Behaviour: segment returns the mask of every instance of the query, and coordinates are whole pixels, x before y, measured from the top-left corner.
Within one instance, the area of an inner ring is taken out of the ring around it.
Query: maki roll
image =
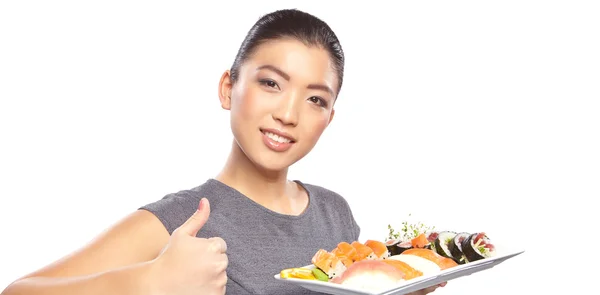
[[[390,239],[385,242],[386,246],[391,256],[392,255],[396,255],[400,254],[400,250],[397,246],[400,244],[401,240],[399,239]]]
[[[461,232],[457,234],[453,238],[452,242],[448,244],[448,250],[449,250],[452,257],[458,264],[462,264],[466,263],[465,256],[462,249],[462,243],[468,238],[470,234],[466,232]]]
[[[444,232],[440,232],[434,242],[434,248],[436,252],[442,256],[449,258],[454,259],[453,255],[449,249],[449,245],[452,244],[457,233],[452,231],[442,231]]]
[[[409,249],[413,248],[412,245],[411,241],[405,241],[397,244],[396,247],[395,247],[398,254],[402,254],[405,251]]]
[[[426,234],[427,236],[427,238],[430,243],[434,243],[437,238],[438,238],[441,233],[442,232],[435,231],[431,231]]]
[[[494,245],[490,242],[489,238],[482,231],[481,233],[475,233],[468,236],[462,243],[462,250],[468,262],[471,262],[491,257],[495,255],[495,249]]]
[[[426,238],[428,242],[429,243],[422,248],[429,249],[435,251],[436,251],[436,247],[435,242],[436,240],[439,236],[440,232],[436,231],[430,231],[425,233]]]

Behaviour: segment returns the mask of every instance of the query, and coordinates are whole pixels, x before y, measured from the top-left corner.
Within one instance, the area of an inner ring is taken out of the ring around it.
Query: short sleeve
[[[352,222],[354,227],[353,233],[354,231],[354,241],[359,241],[361,230],[360,226],[359,225],[356,221],[354,217],[351,214],[352,218]]]
[[[181,226],[194,212],[197,207],[197,200],[194,205],[195,198],[183,193],[178,193],[174,194],[170,194],[155,202],[150,203],[140,207],[139,210],[145,210],[150,212],[158,218],[165,227],[170,235],[172,234],[174,230]]]
[[[349,224],[351,225],[352,239],[354,241],[359,241],[361,230],[361,229],[355,218],[351,208],[348,202],[344,199],[343,200],[348,212],[347,215],[348,216],[350,220]]]

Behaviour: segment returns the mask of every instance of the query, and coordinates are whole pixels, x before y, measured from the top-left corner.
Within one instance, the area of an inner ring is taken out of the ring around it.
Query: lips
[[[295,139],[290,135],[284,132],[272,129],[261,129],[261,132],[271,139],[272,140],[279,143],[294,143]]]
[[[291,148],[296,141],[292,136],[284,132],[272,129],[261,129],[262,136],[263,142],[267,147],[273,151],[278,152],[284,152]]]

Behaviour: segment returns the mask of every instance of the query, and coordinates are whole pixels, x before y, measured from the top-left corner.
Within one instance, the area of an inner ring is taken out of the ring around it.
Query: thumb
[[[183,224],[177,229],[184,234],[195,237],[198,232],[204,225],[209,218],[210,210],[210,206],[209,202],[206,198],[202,198],[199,203],[197,211]]]

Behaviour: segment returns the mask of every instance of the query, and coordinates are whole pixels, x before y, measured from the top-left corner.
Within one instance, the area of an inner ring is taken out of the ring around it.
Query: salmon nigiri
[[[363,244],[372,249],[375,255],[376,259],[386,259],[390,256],[389,253],[388,249],[385,243],[379,241],[373,240],[368,240]]]
[[[413,248],[424,248],[428,245],[430,244],[426,234],[424,233],[423,233],[412,239],[411,240],[411,244]]]
[[[341,259],[333,254],[323,249],[319,249],[315,254],[311,260],[311,261],[316,267],[320,269],[326,274],[327,274],[330,279],[334,278],[341,274],[346,270],[347,266],[343,263]]]
[[[390,288],[397,286],[400,282],[404,281],[405,274],[397,268],[380,260],[363,260],[355,263],[341,275],[330,281],[331,283],[338,284],[353,288],[367,290],[378,293]]]
[[[441,270],[447,269],[458,265],[454,260],[440,255],[434,251],[429,249],[413,248],[406,250],[399,255],[416,255],[431,261],[435,263],[439,266]]]
[[[315,264],[317,263],[315,262],[322,260],[328,256],[329,256],[332,254],[327,251],[323,249],[319,249],[314,255],[311,260],[312,263]]]
[[[357,261],[357,250],[350,244],[346,242],[340,242],[334,250],[332,250],[332,253],[337,256],[344,256],[353,261]]]
[[[356,261],[367,260],[372,260],[376,259],[373,249],[357,241],[355,241],[350,245],[356,249],[357,255]]]
[[[381,260],[395,267],[405,274],[404,280],[409,280],[423,275],[423,272],[416,269],[411,266],[407,263],[399,260],[389,259],[385,259],[387,260]]]
[[[354,262],[353,260],[347,257],[342,255],[337,255],[339,256],[336,256],[342,263],[346,268],[350,267]]]

